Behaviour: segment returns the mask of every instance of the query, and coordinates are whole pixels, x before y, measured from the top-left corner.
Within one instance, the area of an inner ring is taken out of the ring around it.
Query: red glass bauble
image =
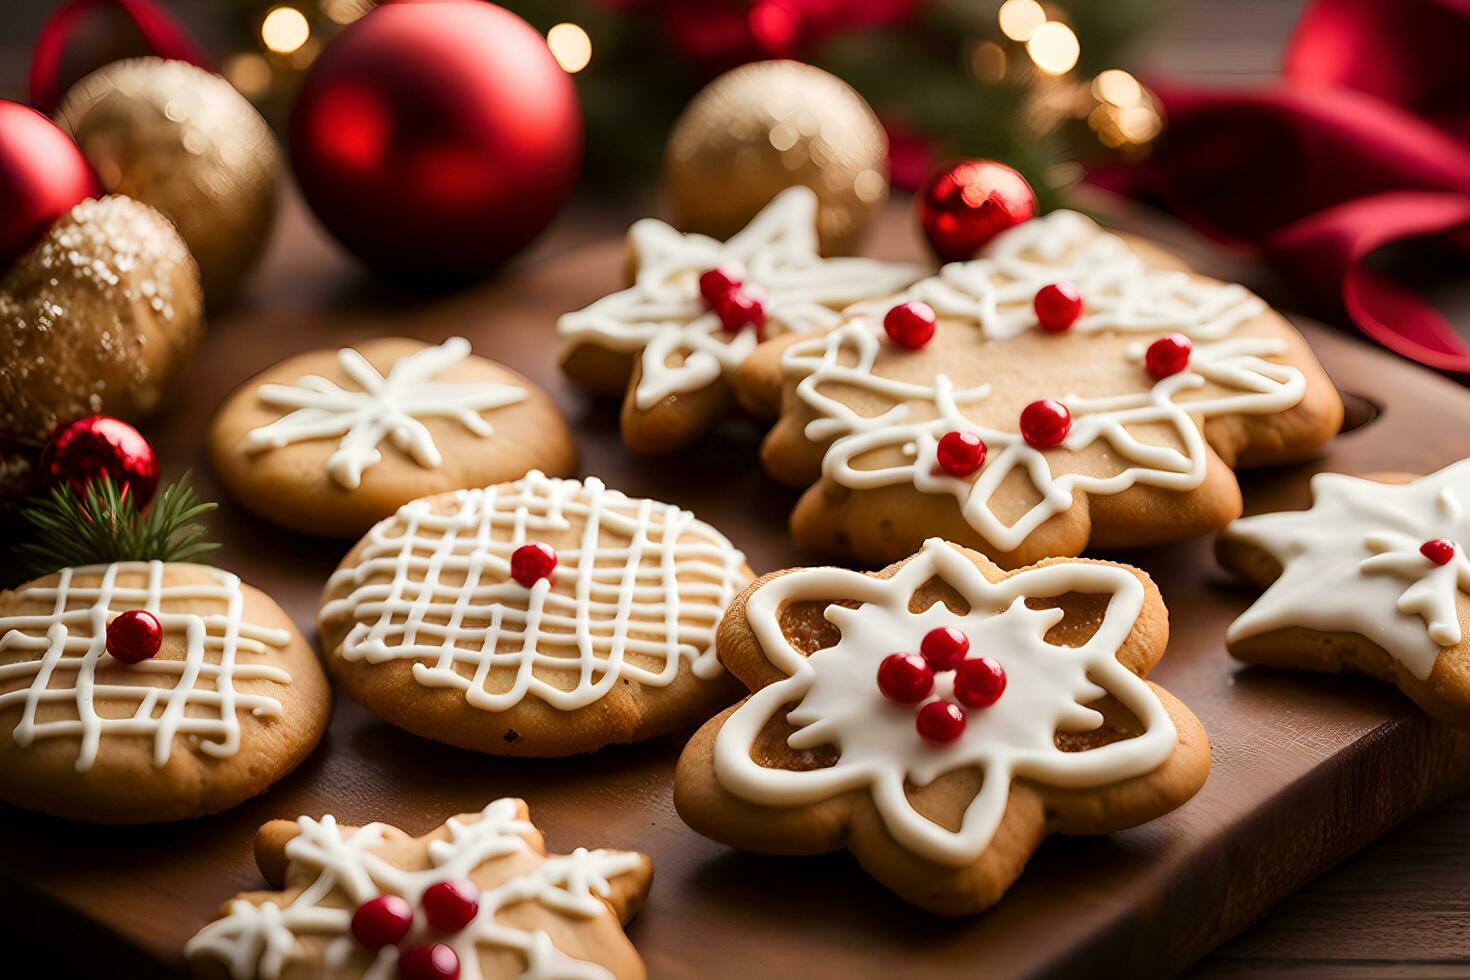
[[[161,648],[163,633],[161,623],[152,612],[140,608],[121,612],[106,627],[105,646],[107,653],[120,662],[131,665],[150,659],[158,653]]]
[[[1033,217],[1037,212],[1037,199],[1029,183],[1013,168],[992,160],[970,159],[948,164],[932,175],[919,192],[917,200],[921,225],[935,252],[946,261],[967,260],[1000,233]]]
[[[427,921],[432,928],[447,933],[457,932],[474,920],[479,908],[479,890],[473,883],[467,880],[446,880],[431,885],[424,892],[421,901]]]
[[[413,945],[404,950],[398,961],[398,974],[401,980],[457,980],[460,974],[460,965],[458,956],[450,946],[442,943]]]
[[[965,660],[957,666],[954,686],[955,696],[966,706],[972,708],[983,708],[994,704],[1004,692],[1007,680],[1005,671],[997,661],[988,657],[978,657]]]
[[[40,239],[53,224],[79,202],[102,193],[95,174],[74,141],[44,115],[17,103],[0,100],[0,273]]]
[[[154,450],[145,438],[131,425],[109,416],[91,416],[59,426],[52,434],[42,451],[37,467],[38,482],[47,488],[65,481],[80,493],[90,481],[104,474],[132,495],[136,507],[141,509],[151,500],[158,485],[159,469]]]
[[[1044,449],[1060,445],[1070,430],[1071,420],[1070,412],[1064,404],[1052,399],[1040,399],[1029,404],[1023,409],[1020,419],[1020,430],[1025,442],[1034,447]]]
[[[939,743],[948,743],[957,740],[964,732],[966,725],[966,717],[964,711],[958,705],[944,701],[932,701],[920,707],[915,720],[917,731],[926,740]]]
[[[901,704],[917,703],[929,694],[933,687],[933,671],[924,658],[913,654],[896,654],[889,655],[880,663],[877,680],[880,691],[887,698]]]
[[[303,84],[293,112],[290,138],[292,162],[304,195],[323,224],[352,252],[374,269],[398,279],[457,282],[480,276],[519,251],[545,227],[569,196],[580,165],[583,138],[581,112],[572,80],[553,58],[543,37],[517,16],[493,4],[468,0],[380,5],[343,32],[323,51]]]
[[[531,542],[518,547],[512,554],[510,562],[510,576],[519,584],[526,588],[532,588],[539,580],[550,578],[558,562],[556,552],[550,546],[539,542]]]
[[[407,900],[398,895],[384,894],[364,902],[355,910],[350,923],[350,930],[353,937],[359,944],[368,949],[377,950],[384,946],[397,945],[407,934],[412,925],[413,917],[412,907]]]

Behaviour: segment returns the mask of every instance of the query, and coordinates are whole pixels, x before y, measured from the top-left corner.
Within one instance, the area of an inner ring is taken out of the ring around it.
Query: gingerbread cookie
[[[1321,473],[1310,482],[1314,501],[1308,510],[1266,514],[1234,521],[1216,543],[1222,564],[1265,592],[1226,632],[1229,651],[1245,662],[1334,673],[1359,672],[1396,685],[1429,714],[1457,727],[1470,729],[1470,648],[1464,624],[1470,623],[1470,565],[1461,543],[1470,541],[1470,461],[1460,461],[1424,478],[1385,473],[1364,478]]]
[[[1144,823],[1184,804],[1206,781],[1209,745],[1197,718],[1164,690],[1142,679],[1159,660],[1167,643],[1167,614],[1154,583],[1134,568],[1102,562],[1060,558],[1008,574],[977,553],[933,538],[914,556],[875,574],[828,568],[793,569],[764,576],[735,600],[719,630],[720,659],[753,693],[705,725],[685,748],[676,772],[675,804],[696,831],[732,846],[772,854],[815,854],[847,848],[872,875],[907,901],[942,915],[975,914],[999,900],[1048,833],[1102,834]]]
[[[471,353],[469,342],[456,336],[435,347],[403,338],[378,339],[337,351],[320,351],[288,359],[244,384],[223,404],[214,421],[209,438],[210,457],[223,482],[240,503],[268,520],[304,534],[332,537],[356,537],[412,499],[447,490],[514,480],[533,468],[561,475],[575,468],[576,450],[566,424],[548,397],[517,372]]]
[[[357,828],[340,826],[332,816],[272,821],[261,828],[255,842],[256,863],[273,891],[243,892],[185,946],[192,976],[252,980],[319,977],[419,980],[522,978],[643,978],[645,967],[621,927],[640,909],[651,883],[652,863],[642,853],[580,848],[566,856],[550,856],[521,799],[499,799],[479,813],[454,816],[432,832],[416,838],[380,822]]]
[[[373,529],[347,556],[327,586],[320,611],[320,632],[329,670],[355,698],[394,725],[439,741],[498,755],[565,756],[693,727],[736,698],[740,689],[721,669],[713,649],[715,628],[730,599],[754,577],[741,555],[722,534],[685,511],[663,503],[626,497],[597,480],[555,480],[534,471],[519,482],[416,500]]]
[[[153,561],[67,568],[0,595],[0,734],[0,797],[20,807],[96,823],[138,823],[180,820],[224,810],[264,791],[304,759],[326,730],[331,704],[329,687],[311,647],[276,603],[227,572],[199,565]]]
[[[1191,275],[1155,249],[1105,232],[1080,214],[1060,210],[1001,234],[978,261],[950,264],[900,297],[851,309],[840,326],[774,341],[745,361],[737,381],[743,404],[779,419],[762,446],[764,467],[779,481],[808,488],[791,517],[792,530],[800,545],[877,563],[897,560],[934,534],[982,551],[1007,568],[1095,547],[1110,548],[1172,541],[1219,529],[1241,512],[1240,491],[1231,468],[1299,459],[1314,452],[1340,429],[1343,405],[1297,331],[1245,289]]]
[[[557,329],[566,341],[561,366],[577,382],[601,394],[625,395],[621,415],[622,437],[629,447],[640,452],[667,452],[686,446],[734,408],[729,382],[738,366],[765,340],[792,332],[835,325],[840,309],[856,301],[897,292],[927,273],[924,267],[859,258],[822,259],[818,251],[816,195],[807,187],[792,187],[779,194],[742,231],[723,243],[702,235],[681,233],[656,219],[635,222],[628,234],[634,269],[633,286],[560,318]]]

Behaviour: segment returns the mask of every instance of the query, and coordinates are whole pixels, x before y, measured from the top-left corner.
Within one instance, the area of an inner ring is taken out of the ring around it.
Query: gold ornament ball
[[[228,298],[261,254],[274,219],[281,157],[274,135],[256,110],[225,79],[186,63],[148,57],[114,62],[83,78],[66,93],[56,113],[56,123],[73,136],[108,192],[125,195],[152,206],[174,221],[199,266],[206,295],[212,304]]]
[[[197,267],[174,225],[156,210],[126,197],[112,196],[79,202],[0,278],[0,431],[24,437],[44,438],[60,423],[88,415],[107,414],[134,421],[156,408],[166,385],[188,361],[204,332],[203,301]]]
[[[888,192],[887,136],[869,105],[848,84],[818,68],[792,61],[766,61],[738,67],[714,79],[688,104],[675,124],[665,151],[663,183],[678,227],[724,240],[738,231],[781,190],[800,184],[811,188],[820,200],[818,227],[823,255],[852,253],[874,215],[881,209]]]

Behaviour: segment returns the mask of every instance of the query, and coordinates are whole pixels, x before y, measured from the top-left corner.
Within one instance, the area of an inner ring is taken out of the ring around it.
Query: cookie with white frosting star
[[[795,568],[761,577],[733,603],[718,632],[720,659],[752,694],[706,724],[687,745],[676,770],[674,802],[685,822],[707,837],[753,852],[795,855],[848,850],[879,881],[912,904],[943,915],[976,914],[999,901],[1046,835],[1108,833],[1152,820],[1184,804],[1205,783],[1210,749],[1201,724],[1186,707],[1145,677],[1163,655],[1168,636],[1167,613],[1157,589],[1145,574],[1128,566],[1080,559],[1052,559],[1008,574],[977,552],[932,538],[916,555],[874,574],[831,568]]]
[[[246,382],[230,396],[216,415],[208,439],[214,469],[237,501],[260,516],[302,534],[327,537],[355,537],[411,500],[434,493],[516,479],[533,469],[564,476],[575,468],[576,449],[566,423],[548,396],[516,371],[472,353],[469,342],[456,336],[436,346],[404,338],[375,339],[338,350],[318,351],[290,358]]]
[[[1220,537],[1216,551],[1223,565],[1264,592],[1227,630],[1230,653],[1248,663],[1333,673],[1357,672],[1394,684],[1429,714],[1462,729],[1470,729],[1470,646],[1465,637],[1470,618],[1470,560],[1463,548],[1470,539],[1470,463],[1467,459],[1424,477],[1383,473],[1362,478],[1325,472],[1312,478],[1312,505],[1306,510],[1271,513],[1235,520]]]

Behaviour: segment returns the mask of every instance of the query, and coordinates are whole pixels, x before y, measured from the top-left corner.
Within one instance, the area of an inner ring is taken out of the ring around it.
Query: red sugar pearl
[[[888,337],[896,344],[910,350],[917,350],[927,345],[935,333],[936,315],[930,306],[921,302],[906,302],[892,307],[885,315],[883,325]]]
[[[429,886],[422,895],[421,903],[427,920],[433,928],[442,932],[455,932],[465,927],[475,918],[479,909],[479,889],[469,880],[458,879],[442,881]]]
[[[1192,342],[1186,335],[1174,333],[1156,339],[1147,347],[1145,355],[1145,367],[1153,377],[1160,379],[1180,373],[1187,368],[1192,351]]]
[[[360,904],[351,918],[350,930],[354,939],[365,948],[375,951],[385,946],[396,945],[406,936],[412,924],[413,912],[409,902],[398,895],[382,895]]]
[[[958,739],[964,732],[966,725],[966,718],[963,710],[958,705],[944,701],[932,701],[920,708],[916,717],[916,728],[921,737],[929,741],[940,743],[949,743]]]
[[[708,270],[701,274],[698,281],[700,293],[706,304],[711,308],[715,308],[731,293],[740,288],[741,282],[731,271],[722,267],[717,267]]]
[[[1456,546],[1454,542],[1446,539],[1431,539],[1422,544],[1420,550],[1421,554],[1437,566],[1443,566],[1449,563],[1454,557]]]
[[[430,945],[426,944],[414,945],[403,951],[398,961],[398,973],[401,980],[456,980],[460,975],[460,965],[458,956],[450,946],[441,943]]]
[[[988,657],[979,657],[965,660],[957,666],[954,687],[955,695],[960,702],[969,708],[985,708],[995,703],[1005,690],[1007,680],[1005,672],[999,663]]]
[[[1064,440],[1070,429],[1071,421],[1070,413],[1066,406],[1054,399],[1041,399],[1026,406],[1020,416],[1020,430],[1025,441],[1033,447],[1045,449],[1057,446]]]
[[[518,547],[512,554],[510,562],[510,572],[512,579],[524,587],[531,588],[538,580],[550,578],[558,562],[556,552],[548,545],[538,542],[531,542]]]
[[[967,636],[958,629],[951,627],[941,627],[930,630],[921,641],[920,651],[923,657],[935,672],[957,669],[969,649],[970,644]]]
[[[976,433],[955,430],[945,433],[938,442],[936,449],[936,458],[941,468],[950,474],[959,477],[969,476],[983,467],[987,452],[987,445]]]
[[[106,651],[115,659],[126,664],[136,664],[155,656],[161,648],[163,633],[161,624],[153,613],[142,609],[134,609],[119,613],[106,628]]]
[[[1083,300],[1077,288],[1069,282],[1059,282],[1045,285],[1035,294],[1033,305],[1040,327],[1050,332],[1064,332],[1070,329],[1080,317],[1083,310]]]
[[[884,658],[879,667],[877,680],[880,691],[890,700],[903,704],[911,704],[919,702],[930,693],[933,687],[933,671],[924,658],[917,655],[896,653]]]
[[[763,302],[742,288],[729,293],[715,305],[715,310],[721,321],[722,326],[727,332],[735,333],[747,326],[751,326],[759,333],[765,322],[765,314]]]

